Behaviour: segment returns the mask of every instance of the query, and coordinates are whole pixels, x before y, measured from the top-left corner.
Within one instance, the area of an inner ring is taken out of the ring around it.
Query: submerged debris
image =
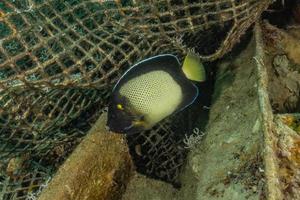
[[[273,108],[276,113],[282,113],[300,111],[300,63],[299,57],[300,53],[300,38],[295,37],[288,31],[283,30],[271,25],[265,22],[263,27],[264,35],[264,40],[266,47],[268,53],[272,63],[267,64],[268,68],[269,78],[269,92],[271,103]],[[295,29],[292,30],[295,32]],[[300,32],[300,28],[298,31]]]

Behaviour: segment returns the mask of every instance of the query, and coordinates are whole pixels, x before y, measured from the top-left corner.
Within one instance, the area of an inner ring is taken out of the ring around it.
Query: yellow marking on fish
[[[146,122],[141,120],[139,120],[131,122],[135,125],[133,126],[146,126]]]
[[[182,69],[186,77],[191,80],[201,82],[206,80],[206,75],[204,67],[202,63],[201,62],[200,58],[196,55],[192,53],[188,53],[184,60],[183,66]]]
[[[120,110],[124,110],[123,106],[121,105],[123,104],[117,104],[117,108]]]

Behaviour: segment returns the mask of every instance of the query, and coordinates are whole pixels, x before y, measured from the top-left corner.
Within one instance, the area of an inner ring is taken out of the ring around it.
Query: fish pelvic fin
[[[195,81],[202,82],[206,80],[206,73],[203,65],[199,58],[196,54],[189,52],[186,56],[183,63],[182,69],[186,77],[191,80]]]

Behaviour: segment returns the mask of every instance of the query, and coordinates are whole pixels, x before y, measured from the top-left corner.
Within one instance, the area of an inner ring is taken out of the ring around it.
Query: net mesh
[[[118,0],[111,1],[91,0],[7,0],[0,2],[0,195],[3,199],[24,199],[41,187],[42,183],[50,177],[65,158],[80,141],[106,106],[111,88],[125,70],[131,65],[147,57],[163,53],[172,53],[181,59],[191,48],[204,60],[214,60],[224,55],[238,42],[240,37],[268,6],[271,0],[155,0],[126,1]],[[136,164],[143,163],[143,172],[170,182],[176,182],[186,152],[181,148],[182,138],[178,138],[173,130],[173,123],[167,120],[153,129],[128,140],[132,151],[140,146],[145,147],[142,156],[135,156]],[[165,163],[157,162],[156,157],[165,158]]]

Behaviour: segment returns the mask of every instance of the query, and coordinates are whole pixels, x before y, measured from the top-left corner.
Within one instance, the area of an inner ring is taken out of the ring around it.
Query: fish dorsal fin
[[[113,92],[117,89],[119,85],[123,83],[137,75],[146,73],[152,70],[161,70],[169,72],[176,73],[178,72],[181,73],[180,63],[177,58],[177,57],[171,54],[162,54],[154,56],[140,61],[135,64],[128,69],[119,79],[113,88]]]
[[[197,55],[193,53],[188,53],[184,60],[183,64],[182,69],[186,77],[191,80],[201,82],[206,80],[206,75],[204,67],[202,63]]]

